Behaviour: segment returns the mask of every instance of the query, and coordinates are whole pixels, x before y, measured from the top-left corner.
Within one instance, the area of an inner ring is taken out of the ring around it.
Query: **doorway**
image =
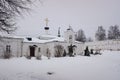
[[[35,57],[35,47],[34,46],[30,46],[30,55],[31,57]]]

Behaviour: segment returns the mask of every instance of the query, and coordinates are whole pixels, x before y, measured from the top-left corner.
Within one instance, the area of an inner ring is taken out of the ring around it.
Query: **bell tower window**
[[[72,35],[71,36],[70,34],[69,39],[72,39]]]
[[[70,35],[69,38],[69,43],[72,43],[72,35]]]

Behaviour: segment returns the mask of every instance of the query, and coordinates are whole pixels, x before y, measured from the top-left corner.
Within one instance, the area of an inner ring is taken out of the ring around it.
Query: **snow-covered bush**
[[[63,57],[65,57],[67,55],[66,50],[64,50]]]
[[[37,60],[41,60],[42,59],[41,56],[37,56],[36,58]]]
[[[3,57],[4,59],[8,59],[12,57],[12,54],[5,51]]]
[[[26,56],[27,59],[31,59],[31,56]]]
[[[55,48],[55,57],[62,57],[64,53],[64,47],[61,45],[57,45],[53,48]]]
[[[47,48],[46,53],[49,60],[51,56],[51,54],[49,48]]]

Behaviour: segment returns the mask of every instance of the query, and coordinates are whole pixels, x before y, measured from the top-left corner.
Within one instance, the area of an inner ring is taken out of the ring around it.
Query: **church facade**
[[[4,35],[1,36],[0,45],[0,56],[4,56],[3,55],[8,53],[12,55],[13,56],[17,57],[26,56],[37,57],[41,57],[42,55],[50,57],[54,57],[58,55],[58,54],[62,56],[66,51],[66,54],[70,53],[69,52],[69,46],[73,46],[73,50],[72,54],[75,55],[79,54],[83,54],[83,48],[84,44],[81,42],[76,41],[75,38],[75,33],[71,27],[69,27],[65,32],[65,33],[64,37],[62,37],[58,34],[60,36],[53,36],[48,34],[48,30],[50,29],[46,28],[45,29],[47,34],[46,35],[42,35],[37,38],[33,37],[21,37],[8,35],[6,36],[7,35],[2,36]]]

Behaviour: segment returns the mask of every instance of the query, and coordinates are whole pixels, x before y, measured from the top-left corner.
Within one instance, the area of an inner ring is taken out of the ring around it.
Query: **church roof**
[[[55,39],[56,37],[57,36],[49,35],[42,35],[38,37],[38,38],[42,40],[46,40]]]
[[[48,41],[53,41],[64,42],[66,40],[62,37],[57,37]]]
[[[44,40],[41,40],[35,37],[24,37],[24,41],[22,42],[27,42],[32,43],[30,42],[35,43],[46,43],[48,41]]]
[[[50,35],[43,35],[38,38],[34,37],[26,37],[24,38],[24,42],[28,42],[41,43],[53,42],[57,42],[55,41],[60,42],[66,41],[65,40],[65,39],[61,37],[58,37]]]
[[[32,43],[30,42],[35,43],[42,43],[53,42],[56,41],[54,42],[58,41],[56,42],[62,42],[66,40],[62,37],[60,37],[49,35],[41,35],[38,39],[37,37],[23,36],[19,36],[8,34],[1,34],[0,37],[9,38],[19,39],[23,39],[23,42],[28,42]]]

